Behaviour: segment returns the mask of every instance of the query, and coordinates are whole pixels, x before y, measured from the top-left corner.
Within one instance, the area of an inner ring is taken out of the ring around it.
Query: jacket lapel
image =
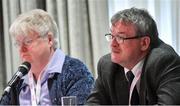
[[[145,76],[145,72],[143,70],[142,72],[141,77],[140,81],[141,79],[140,84],[140,95],[139,93],[140,100],[140,104],[146,104],[146,81],[144,80],[146,80]]]
[[[147,59],[149,59],[147,57],[149,56],[147,56],[144,63],[142,70],[140,82],[140,95],[139,93],[140,99],[140,104],[146,104],[147,88],[147,84],[145,83],[147,83],[146,79],[147,81],[146,77],[147,79],[146,70]]]

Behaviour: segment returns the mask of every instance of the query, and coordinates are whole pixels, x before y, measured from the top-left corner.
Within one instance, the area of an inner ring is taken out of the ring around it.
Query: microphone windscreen
[[[24,75],[27,74],[31,67],[31,64],[28,62],[27,61],[23,62],[19,67],[19,71]]]

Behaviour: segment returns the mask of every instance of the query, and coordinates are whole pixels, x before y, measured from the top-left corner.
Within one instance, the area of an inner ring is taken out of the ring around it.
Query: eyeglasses
[[[19,47],[23,45],[28,47],[29,46],[36,40],[42,37],[40,36],[38,36],[34,39],[28,38],[26,39],[25,37],[24,41],[20,42],[17,41],[14,43],[15,47]]]
[[[105,34],[106,40],[108,41],[112,41],[115,37],[116,40],[119,44],[124,42],[124,40],[136,39],[140,38],[145,36],[141,36],[127,37],[128,38],[123,37],[119,36],[121,35],[115,36],[110,33],[107,34]]]

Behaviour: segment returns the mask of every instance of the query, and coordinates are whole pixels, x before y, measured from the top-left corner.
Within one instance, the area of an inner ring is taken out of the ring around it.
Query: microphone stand
[[[0,105],[8,105],[11,103],[12,104],[13,104],[11,98],[12,98],[10,92],[12,88],[16,88],[15,87],[22,77],[27,74],[31,67],[31,64],[28,62],[27,61],[23,62],[19,67],[17,72],[16,70],[16,72],[13,76],[11,80],[8,82],[8,86],[6,87],[2,96],[0,100]],[[8,103],[9,101],[10,103]]]
[[[9,85],[4,89],[4,93],[2,95],[1,99],[0,99],[0,105],[9,105],[9,103],[11,101],[11,95],[10,95],[11,89],[13,89],[13,87],[17,84],[17,82],[19,82],[20,80],[19,76],[18,76],[19,74],[17,74],[18,73],[18,71],[13,75],[12,79],[10,80],[7,85]],[[14,79],[16,79],[15,81]],[[20,73],[21,74],[21,73]],[[15,75],[15,76],[14,75]],[[10,101],[9,101],[10,100]]]
[[[11,99],[10,95],[11,87],[7,86],[9,87],[5,87],[7,88],[5,89],[3,94],[2,95],[1,99],[0,100],[0,105],[9,105],[9,100]]]

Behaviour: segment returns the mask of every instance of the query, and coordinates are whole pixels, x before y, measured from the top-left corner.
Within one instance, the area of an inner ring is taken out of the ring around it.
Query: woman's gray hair
[[[113,26],[116,22],[121,21],[125,23],[126,24],[133,24],[135,26],[136,30],[136,36],[149,36],[151,40],[151,47],[155,45],[157,43],[158,37],[158,30],[156,24],[156,23],[152,17],[150,15],[147,10],[134,8],[129,8],[131,9],[126,9],[118,12],[111,18],[111,22]]]
[[[39,36],[43,37],[47,37],[47,33],[51,32],[53,35],[54,40],[54,44],[53,45],[54,49],[57,48],[58,48],[59,43],[58,36],[59,32],[58,31],[57,25],[53,18],[46,12],[43,10],[39,9],[35,9],[33,10],[32,10],[28,12],[22,14],[18,16],[12,24],[9,31],[11,32],[9,33],[13,36],[23,35],[26,36],[30,33],[28,32],[34,32],[39,34]]]

